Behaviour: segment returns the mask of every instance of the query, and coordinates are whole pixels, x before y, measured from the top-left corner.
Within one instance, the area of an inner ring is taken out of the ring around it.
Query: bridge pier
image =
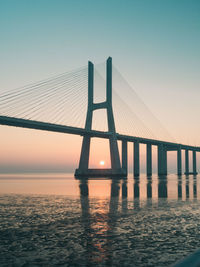
[[[182,174],[182,158],[181,147],[179,147],[177,151],[177,174],[180,175]]]
[[[167,175],[167,150],[164,146],[164,174]]]
[[[158,175],[167,175],[167,151],[166,146],[165,148],[163,144],[159,144],[158,147]]]
[[[127,142],[126,140],[122,140],[122,168],[126,174],[127,176],[127,171],[128,167],[126,166],[128,166],[127,161]]]
[[[137,176],[135,177],[139,176],[140,172],[140,168],[139,155],[139,141],[135,141],[137,142],[134,142],[134,165],[133,163],[134,167],[134,176]]]
[[[146,170],[147,176],[151,176],[152,174],[152,145],[148,143],[146,146]]]
[[[193,174],[197,174],[196,163],[196,152],[197,151],[193,150]]]
[[[185,149],[185,174],[189,174],[189,153],[188,149]]]

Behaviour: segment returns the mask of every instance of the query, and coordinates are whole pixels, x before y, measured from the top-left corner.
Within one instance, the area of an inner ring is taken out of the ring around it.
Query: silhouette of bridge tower
[[[110,153],[111,163],[111,169],[89,169],[90,146],[90,142],[92,137],[88,134],[89,135],[84,135],[83,139],[81,152],[79,164],[79,168],[75,172],[75,176],[127,176],[127,171],[121,167],[118,147],[116,133],[114,118],[112,106],[112,57],[108,57],[106,64],[106,101],[99,103],[95,103],[93,98],[94,94],[94,66],[92,62],[88,62],[88,104],[86,120],[85,125],[85,130],[90,131],[92,130],[92,123],[93,111],[99,109],[107,109],[107,115],[109,138]]]

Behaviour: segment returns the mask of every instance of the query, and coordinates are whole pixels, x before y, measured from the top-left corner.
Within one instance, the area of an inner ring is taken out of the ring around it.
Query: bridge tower
[[[111,169],[89,169],[90,144],[91,138],[90,134],[84,136],[83,139],[81,152],[79,164],[79,168],[75,172],[75,176],[79,177],[83,176],[88,177],[94,176],[99,177],[126,176],[127,175],[127,171],[121,167],[118,147],[115,126],[112,105],[112,57],[108,57],[106,64],[106,101],[99,103],[93,103],[94,81],[94,67],[92,63],[88,61],[88,104],[85,128],[88,132],[92,129],[92,121],[93,111],[99,109],[106,109],[107,113],[109,138],[110,151],[111,165]]]

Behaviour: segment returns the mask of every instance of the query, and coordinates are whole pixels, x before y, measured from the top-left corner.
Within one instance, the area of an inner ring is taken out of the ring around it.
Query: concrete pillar
[[[177,174],[180,175],[182,174],[182,160],[181,147],[179,147],[177,151]]]
[[[189,174],[189,153],[188,149],[185,149],[185,174]]]
[[[106,78],[106,91],[107,111],[108,125],[108,129],[112,134],[109,139],[110,146],[111,164],[112,169],[121,169],[121,165],[120,160],[118,147],[114,119],[112,105],[112,59],[110,56],[107,60],[106,69],[107,67]]]
[[[134,143],[134,176],[139,176],[140,172],[139,155],[139,142],[137,141],[135,142]]]
[[[163,163],[164,175],[167,175],[167,148],[164,147],[163,150]]]
[[[110,56],[107,60],[106,65],[106,73],[107,77],[106,82],[106,88],[107,88],[106,92],[106,96],[108,104],[109,105],[111,106],[112,104],[112,59]]]
[[[127,141],[126,140],[122,140],[122,167],[126,173],[127,175]]]
[[[85,125],[85,129],[87,130],[91,130],[92,124],[92,112],[93,98],[94,72],[94,67],[92,63],[90,62],[88,62],[88,104],[87,115]],[[90,144],[90,142],[91,136],[84,136],[83,139],[81,153],[79,164],[79,169],[80,171],[84,171],[88,169],[89,165]],[[78,169],[77,172],[79,172]]]
[[[158,175],[162,174],[162,145],[158,145],[157,150],[157,161],[158,171]]]
[[[196,151],[193,151],[193,174],[197,174],[196,165]]]
[[[88,170],[89,165],[89,161],[90,147],[90,143],[91,137],[89,136],[84,136],[83,139],[81,153],[79,164],[79,169],[82,171]]]
[[[152,146],[151,144],[147,144],[146,147],[146,168],[147,176],[151,176],[152,174]]]
[[[167,151],[163,144],[159,144],[158,147],[158,175],[167,175]]]

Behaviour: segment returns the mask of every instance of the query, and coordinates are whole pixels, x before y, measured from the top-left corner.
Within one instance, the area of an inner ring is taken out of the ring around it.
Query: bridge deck
[[[106,138],[108,139],[111,133],[107,132],[92,130],[88,131],[82,128],[61,125],[49,123],[37,121],[18,118],[4,116],[0,116],[0,125],[4,125],[32,129],[42,130],[54,132],[73,134],[82,136],[87,135],[89,135],[93,137]],[[179,148],[177,147],[181,147],[181,149],[187,149],[191,150],[200,151],[200,147],[191,146],[187,145],[170,142],[151,139],[144,138],[119,134],[117,132],[117,139],[120,140],[125,140],[129,142],[134,142],[138,141],[139,143],[157,145],[162,144],[167,145],[170,149],[171,150],[175,150]]]

